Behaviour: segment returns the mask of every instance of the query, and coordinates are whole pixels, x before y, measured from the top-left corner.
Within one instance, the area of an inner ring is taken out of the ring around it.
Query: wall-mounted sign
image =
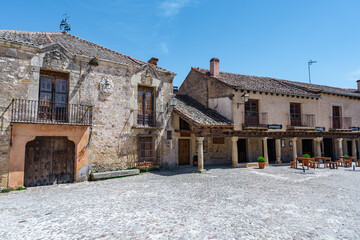
[[[325,131],[325,127],[315,127],[315,130],[318,131]]]
[[[360,128],[358,127],[351,127],[349,128],[353,131],[360,131]]]
[[[271,125],[267,125],[268,129],[282,129],[282,125],[280,124],[269,124]]]

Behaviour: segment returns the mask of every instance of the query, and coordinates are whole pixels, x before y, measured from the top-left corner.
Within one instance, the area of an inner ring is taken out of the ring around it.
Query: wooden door
[[[268,155],[269,162],[272,163],[276,162],[276,156],[275,143],[275,139],[267,139],[267,143]]]
[[[336,129],[340,129],[341,127],[341,107],[339,106],[333,106],[333,118],[332,116],[333,124],[333,128]]]
[[[329,157],[333,158],[333,142],[331,138],[324,138],[323,142],[324,148],[324,153],[325,157]]]
[[[311,156],[309,157],[314,157],[313,152],[313,140],[307,139],[303,139],[302,142],[302,148],[303,154],[308,154]]]
[[[247,153],[246,149],[247,149],[246,139],[239,139],[237,143],[238,149],[238,162],[247,162]]]
[[[188,139],[179,139],[178,146],[178,151],[179,165],[189,165],[190,163],[190,140]]]
[[[259,123],[259,117],[258,104],[258,100],[250,99],[245,104],[245,124],[250,125],[258,125]]]
[[[35,186],[50,185],[58,183],[70,183],[74,181],[74,172],[75,150],[75,144],[67,139],[66,137],[36,137],[36,139],[27,143],[26,145],[24,179],[24,186],[29,187]]]
[[[290,103],[290,112],[291,126],[301,126],[301,107],[300,103]]]

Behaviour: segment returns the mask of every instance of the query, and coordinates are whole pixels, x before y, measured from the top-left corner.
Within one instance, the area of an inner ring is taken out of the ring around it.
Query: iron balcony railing
[[[11,106],[11,121],[14,122],[35,123],[54,124],[84,125],[88,126],[92,124],[92,106],[80,104],[71,104],[55,103],[47,101],[28,100],[22,99],[13,99]]]
[[[266,112],[247,111],[246,112],[245,110],[243,125],[243,127],[266,127],[268,123],[268,113]]]
[[[315,127],[316,124],[315,119],[315,115],[313,114],[288,114],[288,126],[293,127]]]
[[[165,116],[163,112],[150,111],[150,112],[137,111],[133,111],[134,123],[135,127],[140,128],[161,128],[165,122]]]
[[[344,117],[334,116],[330,116],[331,127],[334,129],[347,129],[351,128],[352,124],[352,118],[350,117]]]

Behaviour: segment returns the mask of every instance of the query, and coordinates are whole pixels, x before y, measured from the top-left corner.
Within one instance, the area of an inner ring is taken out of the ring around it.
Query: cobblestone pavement
[[[242,168],[214,167],[204,174],[193,173],[194,168],[184,168],[174,171],[162,171],[130,177],[101,181],[33,188],[23,191],[0,194],[0,239],[328,239],[360,239],[360,170],[356,170],[340,168],[336,170],[324,169],[308,170],[305,174],[299,169],[292,169],[287,166],[267,167],[263,170],[255,168]]]

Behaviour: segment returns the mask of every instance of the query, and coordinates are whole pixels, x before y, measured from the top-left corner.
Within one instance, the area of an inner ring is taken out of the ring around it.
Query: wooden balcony
[[[350,117],[344,117],[334,116],[330,116],[330,130],[341,131],[351,131],[352,122],[352,118]]]
[[[153,111],[149,112],[139,111],[133,111],[134,125],[135,128],[161,128],[164,126],[165,122],[165,116],[163,112],[159,112]]]
[[[313,114],[288,114],[288,122],[287,129],[294,130],[315,130],[316,124],[315,119],[315,115]]]
[[[20,99],[13,99],[10,107],[11,115],[11,123],[28,123],[51,124],[58,124],[79,125],[88,126],[92,124],[92,106],[80,104],[71,104],[55,103],[47,101],[43,101]]]
[[[268,119],[268,113],[266,112],[247,111],[246,112],[245,110],[243,125],[243,129],[267,129]]]

